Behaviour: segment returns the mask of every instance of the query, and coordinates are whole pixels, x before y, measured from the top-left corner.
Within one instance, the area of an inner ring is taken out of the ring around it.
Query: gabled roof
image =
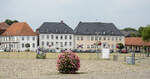
[[[3,22],[1,22],[0,25],[0,36],[3,32],[7,31],[6,30],[9,26],[7,23]]]
[[[0,25],[0,30],[4,30],[8,28],[9,26],[7,23],[3,22],[1,22]]]
[[[38,35],[34,32],[33,31],[29,25],[25,22],[20,22],[18,23],[14,23],[3,33],[1,34],[4,36],[35,36]]]
[[[141,46],[145,45],[146,46],[150,46],[150,42],[144,42],[141,37],[128,37],[126,38],[125,39],[125,45],[128,46]]]
[[[123,36],[123,35],[120,31],[120,29],[119,31],[113,23],[108,23],[94,22],[80,22],[75,29],[74,32],[76,35],[98,35],[96,34],[103,35],[112,35],[119,36]]]
[[[52,34],[50,33],[57,34],[73,34],[73,29],[68,26],[68,25],[61,21],[62,22],[45,22],[37,29],[39,34]]]

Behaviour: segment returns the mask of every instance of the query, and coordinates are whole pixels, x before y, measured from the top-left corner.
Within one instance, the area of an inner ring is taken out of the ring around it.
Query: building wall
[[[75,35],[75,49],[84,50],[95,50],[107,47],[111,49],[115,50],[117,42],[118,43],[123,43],[124,45],[124,37],[122,36],[107,36],[97,35],[99,36],[95,35]],[[99,45],[98,47],[95,45],[93,44],[98,42],[101,42],[102,43],[100,47]],[[79,47],[79,45],[83,45],[83,49],[82,47]]]
[[[40,41],[39,46],[47,49],[55,50],[56,52],[60,52],[61,50],[74,49],[74,35],[72,34],[40,34],[39,37],[39,43]]]
[[[23,52],[24,51],[28,49],[30,49],[30,51],[36,51],[37,47],[37,36],[20,36],[19,40],[20,38],[20,46]],[[28,43],[30,44],[30,47],[28,48],[27,49],[25,45]]]
[[[31,51],[36,51],[37,45],[37,36],[1,36],[0,39],[1,44],[0,47],[1,50],[5,50],[5,49],[13,51],[24,51],[28,49]],[[30,45],[30,47],[28,48],[25,47],[25,43],[26,44],[29,43]],[[34,48],[33,45],[33,44],[35,44]],[[34,41],[33,39],[34,37]],[[23,45],[24,43],[24,47]]]

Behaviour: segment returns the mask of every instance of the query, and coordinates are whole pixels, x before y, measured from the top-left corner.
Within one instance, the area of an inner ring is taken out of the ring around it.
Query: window
[[[49,35],[47,35],[47,39],[49,39]]]
[[[67,46],[67,42],[65,42],[65,46]]]
[[[70,41],[72,38],[71,34],[69,37]]]
[[[56,39],[58,39],[58,36],[56,36]]]
[[[49,46],[49,42],[47,42],[47,46]]]
[[[79,40],[79,37],[77,37],[77,40]]]
[[[99,40],[101,40],[101,37],[99,37]]]
[[[104,40],[106,40],[106,37],[103,37]]]
[[[108,40],[110,40],[110,37],[108,35]]]
[[[42,46],[44,46],[44,41],[42,41]]]
[[[44,35],[42,35],[42,39],[44,39]]]
[[[91,48],[94,48],[93,44],[92,46],[91,44]]]
[[[103,43],[103,47],[105,48],[106,47],[106,43]]]
[[[65,39],[67,39],[67,35],[65,35]]]
[[[93,35],[91,38],[91,41],[93,41]]]
[[[112,42],[114,39],[114,37],[112,37]]]
[[[116,42],[118,40],[117,36],[116,38]]]
[[[63,36],[61,36],[60,39],[63,39]]]
[[[81,35],[81,40],[83,40],[83,37]]]
[[[24,37],[22,37],[22,40],[24,40]]]
[[[119,40],[121,41],[122,39],[120,36]]]
[[[35,48],[35,43],[33,43],[32,47]]]
[[[63,46],[63,42],[60,42],[61,46],[62,48]]]
[[[58,42],[56,42],[56,45],[58,45]]]
[[[52,41],[51,44],[52,47],[54,45]]]
[[[55,38],[53,37],[55,36],[51,35],[51,39]]]
[[[22,48],[24,48],[24,43],[22,43]]]
[[[27,36],[27,40],[29,40],[29,36]]]
[[[35,37],[33,37],[33,40],[35,40]]]
[[[90,48],[89,44],[88,46],[87,44],[87,48]]]
[[[95,36],[95,40],[98,40],[98,38],[99,37]]]
[[[69,42],[69,45],[72,46],[72,42]]]

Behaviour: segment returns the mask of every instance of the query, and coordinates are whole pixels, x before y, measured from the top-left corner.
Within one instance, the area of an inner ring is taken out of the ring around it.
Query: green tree
[[[137,34],[138,37],[142,37],[142,31],[144,30],[144,26],[143,28],[142,26],[138,28],[138,36]]]
[[[138,31],[134,28],[127,27],[127,28],[122,29],[122,31]]]
[[[30,44],[28,43],[24,45],[26,46],[24,47],[29,48],[30,46]]]
[[[150,25],[148,25],[143,29],[142,34],[142,39],[146,42],[150,41]]]
[[[130,37],[136,37],[137,35],[136,34],[132,32],[131,34],[130,32]]]
[[[149,42],[150,40],[150,25],[148,25],[143,29],[142,34],[142,38],[145,43],[144,44],[147,42]],[[148,48],[144,45],[143,47],[145,47],[145,49]],[[146,51],[148,52],[149,51],[145,50]]]
[[[124,47],[125,46],[121,43],[119,43],[118,42],[117,47],[119,50],[120,53],[121,51]]]
[[[5,22],[6,23],[9,25],[13,25],[11,24],[19,22],[20,21],[14,20],[6,19]]]

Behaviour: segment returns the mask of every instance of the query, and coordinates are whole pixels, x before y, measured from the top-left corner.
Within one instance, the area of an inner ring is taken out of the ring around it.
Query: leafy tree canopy
[[[122,31],[138,31],[134,28],[127,27],[127,28],[122,29]]]
[[[150,25],[148,25],[143,29],[142,34],[142,38],[143,40],[148,42],[149,40],[150,42]]]
[[[11,25],[11,24],[19,22],[20,21],[14,20],[6,19],[5,22],[6,23],[9,25]]]
[[[124,46],[122,43],[118,43],[117,46],[117,48],[121,50],[122,48],[123,50]]]
[[[24,47],[29,48],[30,46],[30,44],[28,43],[24,45],[26,46]]]
[[[138,28],[138,35],[136,36],[141,37],[142,37],[142,31],[143,31],[145,27],[142,27],[142,26]]]

